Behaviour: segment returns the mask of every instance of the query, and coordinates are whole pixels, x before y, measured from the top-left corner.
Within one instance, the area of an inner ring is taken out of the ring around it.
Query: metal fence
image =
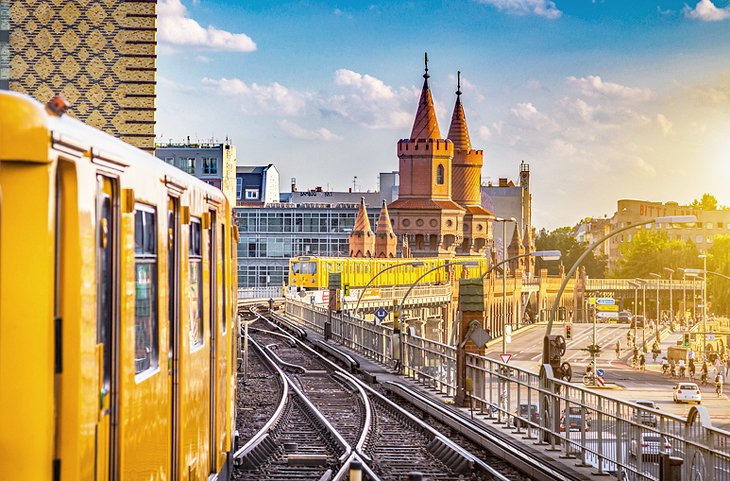
[[[713,427],[707,410],[702,406],[692,406],[687,419],[627,401],[572,383],[553,378],[549,365],[544,376],[472,353],[466,353],[467,405],[490,420],[565,457],[574,458],[578,465],[593,466],[596,472],[610,475],[619,481],[659,480],[659,454],[666,453],[682,459],[682,479],[695,481],[706,480],[730,481],[730,432]],[[332,313],[332,339],[383,364],[395,367],[394,357],[402,359],[401,371],[406,375],[449,396],[456,395],[456,347],[403,333],[400,343],[393,341],[393,330],[349,315]],[[322,335],[328,318],[327,310],[287,298],[286,312]],[[394,350],[401,352],[393,357]]]

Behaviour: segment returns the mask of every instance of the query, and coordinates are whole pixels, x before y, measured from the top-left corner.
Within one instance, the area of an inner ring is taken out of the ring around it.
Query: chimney
[[[291,181],[291,191],[292,193],[297,192],[296,178],[292,176]]]
[[[506,178],[499,178],[499,187],[507,187],[508,185],[508,179]]]

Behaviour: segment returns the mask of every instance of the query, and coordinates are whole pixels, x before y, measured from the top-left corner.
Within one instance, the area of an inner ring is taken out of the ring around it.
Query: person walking
[[[639,359],[640,370],[645,371],[645,365],[646,361],[644,353],[640,354]]]
[[[717,396],[718,398],[722,397],[723,385],[724,379],[722,374],[718,373],[715,378],[715,384]]]
[[[730,357],[728,357],[728,358],[726,361],[726,366],[725,377],[726,377],[730,376]]]
[[[619,359],[620,357],[621,351],[621,347],[620,340],[616,342],[615,353],[616,351],[616,359]]]

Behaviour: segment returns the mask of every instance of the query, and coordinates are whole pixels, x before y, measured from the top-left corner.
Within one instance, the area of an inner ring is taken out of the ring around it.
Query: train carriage
[[[20,94],[0,92],[0,479],[121,480],[198,480],[228,476],[233,442],[235,379],[235,237],[230,206],[221,191],[118,140]]]

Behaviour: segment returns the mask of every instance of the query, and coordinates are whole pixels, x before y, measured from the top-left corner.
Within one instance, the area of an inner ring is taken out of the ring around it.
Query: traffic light
[[[553,375],[558,378],[570,382],[572,375],[572,370],[570,364],[567,362],[562,362],[561,358],[565,354],[566,348],[565,337],[558,335],[550,335],[544,337],[544,354],[553,371]]]
[[[350,285],[346,284],[343,287],[344,296],[349,296],[350,294]]]
[[[572,325],[570,324],[566,324],[565,327],[565,338],[569,340],[572,339]]]
[[[560,306],[558,309],[558,321],[565,321],[566,319],[566,307],[564,306]]]
[[[684,333],[684,341],[683,343],[684,347],[689,347],[690,345],[690,334],[688,333]]]

